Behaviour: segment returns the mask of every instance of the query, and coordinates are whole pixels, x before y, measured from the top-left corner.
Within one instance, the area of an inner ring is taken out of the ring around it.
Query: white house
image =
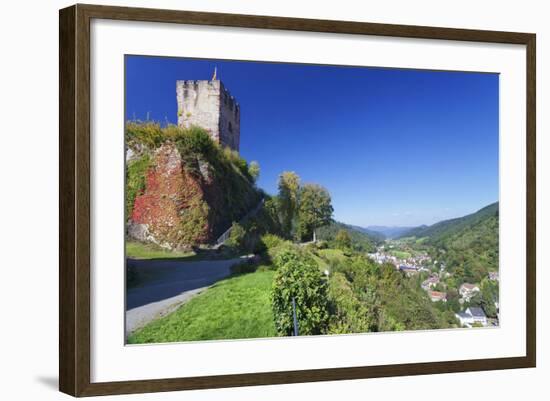
[[[471,327],[471,324],[473,324],[473,316],[464,312],[458,312],[460,313],[455,313],[455,317],[460,321],[461,326]]]
[[[468,302],[469,302],[472,297],[477,293],[479,293],[480,289],[477,285],[468,283],[464,283],[460,286],[459,291],[459,293],[463,299],[464,300]]]
[[[488,322],[487,323],[487,318],[482,308],[476,307],[469,307],[463,312],[455,314],[456,318],[459,320],[462,326],[471,327],[475,323],[479,324],[483,326],[487,326]]]

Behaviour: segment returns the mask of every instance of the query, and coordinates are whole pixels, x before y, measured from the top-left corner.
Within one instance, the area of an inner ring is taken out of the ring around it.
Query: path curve
[[[140,274],[155,277],[146,283],[138,287],[128,289],[126,296],[126,336],[157,318],[171,313],[178,307],[216,282],[230,275],[232,265],[248,260],[252,255],[233,259],[187,262],[175,260],[146,260],[128,259],[127,263]]]

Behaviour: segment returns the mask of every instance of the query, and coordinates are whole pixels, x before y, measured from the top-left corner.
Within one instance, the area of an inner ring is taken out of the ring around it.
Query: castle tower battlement
[[[187,128],[195,125],[205,129],[211,136],[214,141],[222,145],[227,146],[234,150],[239,151],[240,139],[240,109],[239,105],[220,80],[216,80],[216,72],[211,80],[177,80],[176,89],[178,109],[178,125]]]

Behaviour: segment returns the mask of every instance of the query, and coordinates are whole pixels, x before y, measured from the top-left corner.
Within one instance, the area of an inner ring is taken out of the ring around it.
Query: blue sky
[[[493,74],[249,62],[132,56],[126,56],[126,118],[177,123],[176,79],[210,79],[216,65],[219,78],[241,105],[241,154],[245,159],[258,161],[262,170],[258,185],[269,193],[276,193],[278,176],[283,171],[295,171],[305,183],[312,182],[325,186],[331,194],[337,220],[356,225],[410,225],[427,224],[470,213],[498,200],[499,187],[498,178],[498,74]]]

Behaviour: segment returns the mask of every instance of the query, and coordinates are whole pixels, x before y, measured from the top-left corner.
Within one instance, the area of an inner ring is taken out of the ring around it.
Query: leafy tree
[[[492,317],[497,317],[497,309],[494,303],[498,301],[498,290],[499,290],[497,282],[494,282],[486,278],[481,281],[480,287],[481,297],[481,304],[487,316]]]
[[[269,233],[281,236],[283,235],[281,225],[279,218],[279,214],[277,200],[273,198],[266,198],[263,207],[257,214],[256,219],[258,223],[262,230],[262,233]]]
[[[245,228],[241,225],[235,222],[234,221],[229,237],[227,241],[227,245],[239,251],[244,250],[245,246],[246,232]]]
[[[250,176],[253,180],[256,183],[260,175],[260,167],[258,162],[256,161],[251,161],[248,166],[248,172]]]
[[[454,278],[458,284],[466,281],[465,274],[465,269],[461,266],[459,266],[455,268],[454,274]]]
[[[483,305],[482,297],[480,292],[477,292],[473,294],[474,295],[470,298],[469,302],[465,302],[464,307],[466,308],[470,306],[480,307],[484,306]]]
[[[282,173],[279,177],[278,188],[279,192],[278,199],[279,209],[281,216],[282,230],[287,237],[290,237],[292,233],[292,225],[297,211],[298,203],[298,198],[300,186],[300,178],[296,173],[287,171]]]
[[[298,215],[298,222],[297,237],[302,241],[313,237],[314,242],[316,240],[315,233],[315,229],[322,226],[330,223],[333,211],[330,194],[325,188],[316,184],[307,184],[302,187],[300,191]]]
[[[340,229],[336,235],[335,237],[335,241],[337,245],[340,249],[347,249],[351,247],[352,243],[351,237],[348,231],[343,229]]]
[[[320,334],[325,332],[328,322],[327,284],[321,273],[317,264],[310,256],[295,249],[286,249],[275,257],[275,264],[277,270],[274,278],[271,297],[276,329],[280,336],[293,335],[293,310],[292,301],[295,300],[297,321],[300,335]]]

